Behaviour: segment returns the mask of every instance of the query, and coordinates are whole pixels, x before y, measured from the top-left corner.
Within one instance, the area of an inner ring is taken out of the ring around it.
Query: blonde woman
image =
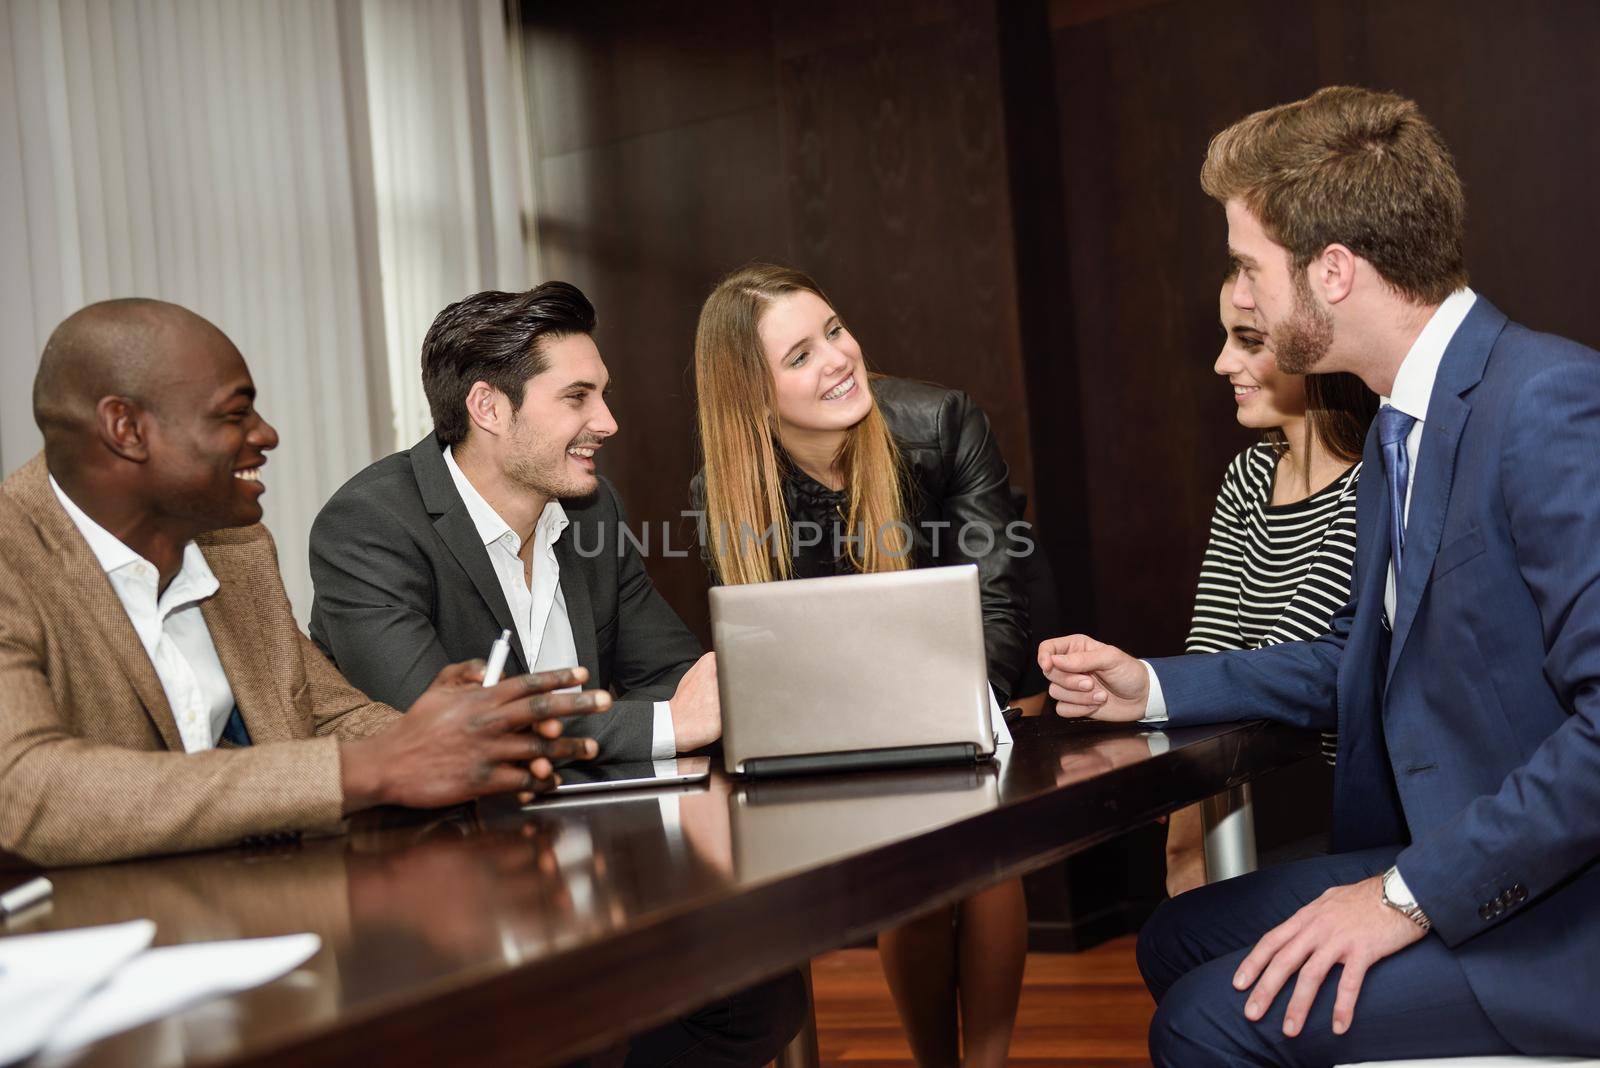
[[[696,339],[695,365],[699,432],[705,465],[691,487],[696,507],[705,511],[709,564],[717,583],[747,583],[972,562],[979,570],[991,686],[1003,707],[1027,657],[1026,604],[1017,554],[1032,548],[1015,526],[1006,469],[983,413],[961,391],[869,374],[858,343],[815,282],[793,269],[756,263],[722,279],[703,306]],[[1010,1042],[1026,950],[1026,914],[1020,881],[1013,880],[879,936],[880,958],[919,1065],[1002,1065]]]

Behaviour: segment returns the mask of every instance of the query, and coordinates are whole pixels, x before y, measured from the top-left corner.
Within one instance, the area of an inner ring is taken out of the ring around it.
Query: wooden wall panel
[[[1032,488],[1027,409],[1021,362],[996,21],[989,4],[804,4],[809,16],[775,20],[783,149],[794,262],[818,278],[858,336],[869,361],[877,370],[964,388],[989,414],[1016,484]]]

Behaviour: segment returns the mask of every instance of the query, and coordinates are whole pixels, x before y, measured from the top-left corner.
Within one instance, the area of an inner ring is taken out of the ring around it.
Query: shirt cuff
[[[1152,725],[1165,725],[1168,720],[1168,712],[1160,680],[1152,665],[1147,661],[1141,661],[1146,668],[1148,679],[1148,696],[1145,716],[1139,722]]]
[[[670,708],[670,701],[654,701],[654,709],[651,756],[651,760],[664,760],[674,758],[677,754],[676,738]]]

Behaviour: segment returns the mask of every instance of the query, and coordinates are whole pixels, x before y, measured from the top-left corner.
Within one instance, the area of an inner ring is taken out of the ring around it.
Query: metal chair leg
[[[1256,870],[1257,859],[1250,785],[1244,784],[1224,791],[1202,802],[1202,815],[1207,882],[1217,882]]]
[[[800,967],[805,983],[807,1004],[804,1023],[795,1037],[779,1054],[774,1062],[775,1068],[818,1068],[820,1062],[811,965],[808,961]]]

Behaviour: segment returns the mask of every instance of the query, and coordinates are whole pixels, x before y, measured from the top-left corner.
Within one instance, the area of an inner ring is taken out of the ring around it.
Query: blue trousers
[[[1232,976],[1259,938],[1331,887],[1356,882],[1387,870],[1399,850],[1396,846],[1295,862],[1193,890],[1163,904],[1140,931],[1137,963],[1158,1007],[1150,1029],[1150,1053],[1156,1068],[1204,1068],[1215,1065],[1328,1066],[1373,1060],[1517,1053],[1494,1028],[1473,995],[1452,950],[1433,934],[1368,969],[1348,1032],[1340,1037],[1331,1030],[1332,1009],[1342,968],[1336,966],[1327,976],[1298,1037],[1282,1034],[1283,1019],[1296,982],[1291,976],[1261,1021],[1252,1023],[1242,1013],[1248,992],[1233,989]]]

